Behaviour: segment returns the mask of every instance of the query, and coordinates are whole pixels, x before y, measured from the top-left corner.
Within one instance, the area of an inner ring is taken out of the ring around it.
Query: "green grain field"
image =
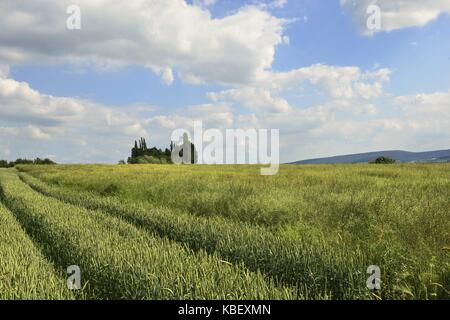
[[[450,299],[450,164],[430,164],[354,165],[283,165],[276,176],[259,176],[259,166],[135,165],[84,165],[18,166],[12,169],[0,169],[0,299]],[[68,290],[66,268],[71,265],[79,266],[82,273],[82,290]],[[367,289],[367,268],[373,264],[381,268],[381,290]]]

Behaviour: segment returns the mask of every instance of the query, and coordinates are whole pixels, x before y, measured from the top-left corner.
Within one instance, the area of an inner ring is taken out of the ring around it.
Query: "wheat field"
[[[406,164],[384,165],[355,164],[351,165],[282,165],[277,176],[259,176],[259,166],[241,165],[232,166],[162,165],[25,165],[10,169],[0,169],[0,299],[450,299],[450,164]],[[66,268],[71,265],[78,265],[82,272],[82,289],[68,290]],[[367,268],[373,264],[381,269],[381,289],[373,291],[367,288]]]

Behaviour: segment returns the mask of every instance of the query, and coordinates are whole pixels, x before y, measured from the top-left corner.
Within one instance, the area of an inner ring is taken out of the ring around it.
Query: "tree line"
[[[7,160],[0,160],[0,168],[5,168],[14,167],[15,165],[24,164],[43,165],[48,165],[55,164],[57,163],[48,158],[43,159],[37,158],[33,160],[19,158],[18,160],[8,162]]]

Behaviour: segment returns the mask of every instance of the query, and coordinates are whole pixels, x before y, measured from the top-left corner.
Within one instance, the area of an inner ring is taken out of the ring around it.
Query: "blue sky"
[[[82,35],[74,50],[51,50],[44,45],[47,41],[64,42],[64,29],[50,33],[33,31],[42,44],[32,42],[25,34],[32,25],[4,21],[3,29],[18,35],[14,42],[4,32],[0,34],[0,65],[8,67],[7,79],[23,83],[43,97],[69,98],[78,103],[99,108],[109,116],[109,109],[119,113],[117,117],[129,117],[128,122],[116,124],[127,134],[118,138],[112,147],[116,153],[107,155],[97,144],[104,138],[95,128],[83,126],[84,119],[75,128],[67,129],[59,118],[60,126],[42,126],[32,117],[12,115],[18,99],[3,97],[0,117],[0,136],[4,134],[2,159],[23,156],[51,156],[62,162],[113,162],[127,156],[128,144],[141,134],[148,136],[152,144],[164,146],[170,132],[180,122],[199,118],[210,125],[222,128],[255,126],[281,129],[282,162],[352,152],[374,151],[380,149],[406,149],[414,151],[449,147],[448,118],[442,117],[450,111],[446,95],[450,95],[450,6],[444,1],[413,1],[404,8],[390,6],[396,1],[364,1],[368,4],[377,3],[383,11],[391,14],[382,29],[370,34],[362,30],[358,21],[368,19],[344,1],[240,1],[218,0],[209,5],[194,3],[198,11],[180,14],[180,19],[199,13],[211,30],[196,29],[182,40],[196,46],[205,46],[205,50],[185,58],[184,52],[151,58],[132,57],[128,60],[119,53],[109,54],[103,47],[111,45],[116,51],[141,50],[152,57],[154,52],[166,50],[167,40],[157,42],[151,39],[149,45],[137,38],[130,48],[113,47],[111,43],[88,45],[91,35],[99,32],[99,37],[108,37],[107,32],[94,29],[72,31]],[[260,32],[262,36],[243,39],[239,32],[215,35],[214,21],[223,20],[224,29],[229,27],[227,17],[241,14],[248,17],[233,23],[244,32]],[[42,6],[40,14],[12,2],[0,9],[33,15],[50,16],[59,4]],[[125,39],[132,28],[132,9],[123,19],[130,25],[113,27],[115,33],[110,39],[116,39],[119,31]],[[95,5],[84,6],[81,0],[81,19],[95,19]],[[14,132],[16,139],[26,140],[25,148],[16,148],[6,137]],[[143,18],[137,21],[138,27],[151,33],[152,24]],[[277,82],[277,78],[299,69],[301,74],[283,82]],[[210,46],[211,39],[223,39],[219,54]],[[174,79],[167,84],[161,70],[170,69]],[[211,66],[225,66],[223,76],[211,72]],[[357,91],[364,86],[373,86],[372,93],[364,94]],[[198,77],[201,83],[184,79],[183,74]],[[61,143],[66,137],[70,147],[61,152]],[[388,70],[388,79],[375,73],[380,70]],[[176,22],[182,31],[184,22],[189,29],[190,20]],[[106,9],[104,20],[114,22],[113,11],[110,18]],[[114,65],[105,69],[96,65],[106,62]],[[47,116],[53,119],[59,111],[52,109]],[[226,74],[228,67],[236,70],[236,76]],[[357,68],[356,74],[350,76],[346,68]],[[324,71],[324,75],[314,81],[315,73]],[[268,99],[259,102],[260,94],[267,94]],[[199,114],[198,107],[204,105],[205,115]],[[39,109],[25,110],[33,114],[40,114]],[[209,33],[207,42],[203,39],[202,32]],[[180,0],[174,0],[173,9],[180,4]],[[171,28],[173,22],[160,20]],[[417,12],[423,12],[423,18],[417,19]],[[92,127],[103,122],[92,120]],[[139,106],[146,106],[145,111],[137,111]],[[260,62],[260,66],[252,66],[252,61]],[[249,96],[249,92],[257,92],[256,97]],[[212,100],[211,93],[221,98]],[[397,138],[383,141],[394,134]],[[340,87],[348,81],[349,88]],[[186,9],[179,5],[178,13]],[[275,53],[269,60],[271,48]],[[287,106],[281,111],[279,103]],[[190,0],[187,7],[195,7]],[[110,130],[118,130],[114,123]],[[84,137],[78,145],[77,137]],[[157,30],[157,36],[165,31]],[[367,127],[369,132],[361,133]],[[254,76],[263,72],[264,76]]]
[[[339,1],[290,1],[282,8],[272,10],[275,16],[294,20],[287,25],[284,34],[290,38],[290,44],[278,47],[272,69],[283,71],[319,63],[344,66],[355,65],[365,69],[371,69],[376,65],[390,68],[395,71],[392,76],[391,93],[401,95],[423,92],[446,91],[450,86],[450,15],[445,14],[421,28],[408,28],[387,33],[380,33],[370,37],[361,35],[355,27],[349,15],[345,13],[339,5]],[[177,80],[172,86],[165,85],[158,76],[139,66],[131,66],[118,71],[108,72],[99,72],[95,70],[76,71],[72,65],[54,65],[31,64],[13,67],[12,73],[15,79],[27,82],[40,91],[53,95],[74,96],[92,99],[102,103],[114,105],[125,105],[136,102],[144,102],[169,108],[204,102],[206,93],[219,87],[214,85],[197,86],[184,84]],[[219,1],[209,8],[214,17],[221,17],[254,1]]]

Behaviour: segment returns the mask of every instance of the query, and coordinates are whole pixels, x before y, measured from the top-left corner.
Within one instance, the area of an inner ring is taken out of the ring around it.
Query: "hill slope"
[[[400,162],[450,162],[450,149],[446,150],[441,150],[422,152],[410,152],[398,150],[372,152],[337,156],[305,160],[293,162],[292,164],[325,164],[348,163],[366,163],[380,156],[386,156],[394,159]]]

